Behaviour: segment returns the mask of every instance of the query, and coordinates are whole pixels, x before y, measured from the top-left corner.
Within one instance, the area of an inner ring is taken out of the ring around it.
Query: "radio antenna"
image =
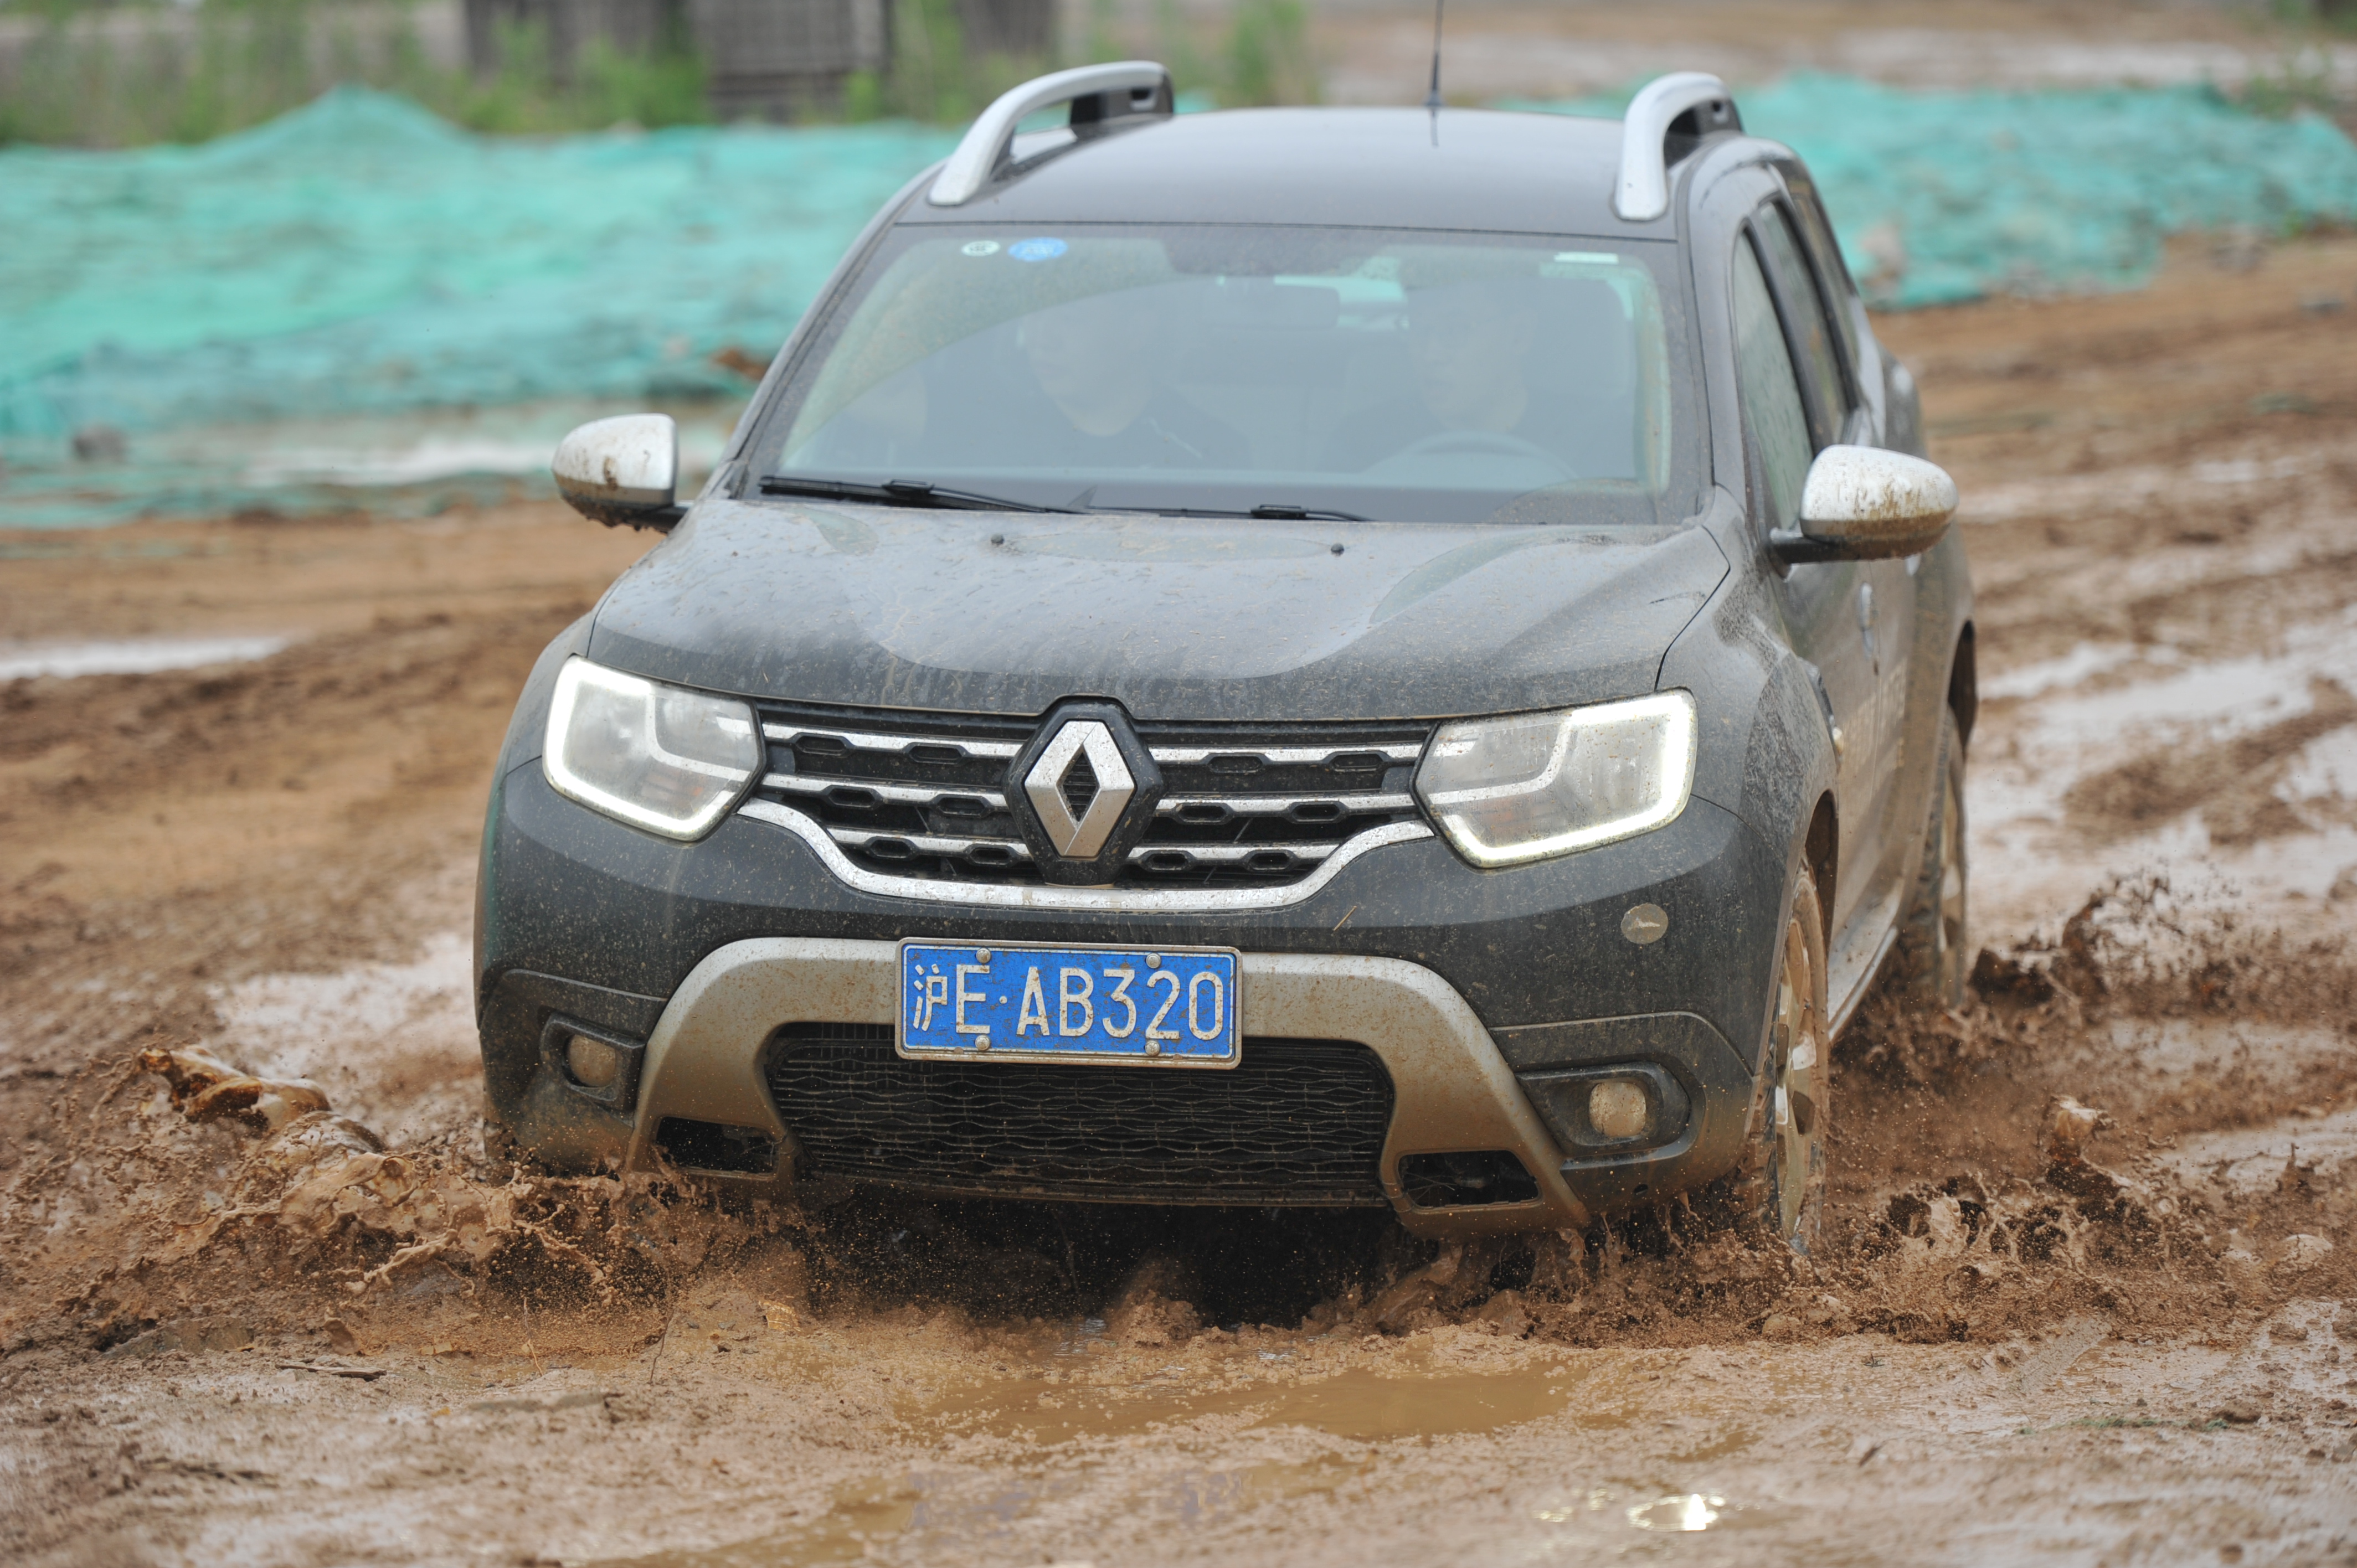
[[[1440,87],[1442,35],[1445,0],[1435,0],[1435,19],[1434,40],[1428,92],[1425,106],[1435,114],[1444,106]]]

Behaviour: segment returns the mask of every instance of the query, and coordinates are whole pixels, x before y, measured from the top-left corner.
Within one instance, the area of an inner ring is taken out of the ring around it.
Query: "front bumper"
[[[1447,1235],[1579,1224],[1594,1212],[1695,1187],[1734,1163],[1750,1093],[1749,1049],[1760,1037],[1784,869],[1732,815],[1697,800],[1676,823],[1636,840],[1510,872],[1475,872],[1432,838],[1368,853],[1301,903],[1243,914],[996,910],[876,897],[843,884],[793,834],[737,816],[696,845],[657,841],[555,797],[532,765],[500,780],[488,825],[478,920],[482,1038],[492,1112],[551,1165],[585,1170],[650,1163],[664,1119],[760,1131],[780,1151],[771,1180],[794,1179],[797,1155],[763,1072],[779,1029],[797,1022],[889,1025],[894,1014],[893,942],[906,935],[956,940],[1234,946],[1244,951],[1244,1020],[1253,1036],[1356,1041],[1379,1056],[1395,1088],[1395,1109],[1381,1157],[1381,1187],[1413,1230]],[[1515,1075],[1629,1061],[1656,1062],[1679,1080],[1692,1102],[1686,1133],[1664,1148],[1601,1159],[1566,1155],[1541,1121]],[[1536,1199],[1426,1209],[1408,1200],[1399,1161],[1420,1153],[1511,1151],[1537,1184]],[[571,1087],[545,1047],[555,1019],[646,1045],[629,1112],[597,1103]],[[1643,901],[1669,911],[1669,934],[1641,946],[1621,936],[1623,912]]]
[[[1523,1090],[1507,1056],[1549,1067],[1576,1065],[1580,1055],[1521,1039],[1502,1049],[1460,996],[1431,971],[1396,960],[1347,955],[1243,954],[1241,1015],[1255,1036],[1340,1038],[1363,1045],[1380,1059],[1395,1090],[1395,1107],[1377,1168],[1382,1190],[1410,1230],[1441,1237],[1585,1225],[1595,1210],[1631,1195],[1631,1175],[1648,1174],[1666,1190],[1685,1165],[1722,1161],[1739,1128],[1745,1079],[1731,1049],[1692,1016],[1620,1022],[1653,1027],[1621,1030],[1613,1059],[1658,1059],[1699,1087],[1689,1124],[1673,1145],[1603,1165],[1566,1159]],[[708,1179],[791,1186],[802,1154],[767,1085],[767,1058],[780,1027],[802,1019],[890,1026],[898,997],[897,946],[891,942],[813,939],[758,939],[730,944],[700,962],[661,1014],[636,1076],[633,1112],[624,1115],[594,1104],[552,1071],[537,1081],[524,1109],[544,1148],[640,1170],[659,1164],[658,1135],[666,1123],[692,1122],[761,1134],[775,1147],[774,1164],[756,1171],[703,1170]],[[1534,1179],[1538,1196],[1523,1201],[1424,1207],[1403,1182],[1401,1162],[1416,1155],[1508,1151]],[[1027,1065],[1010,1062],[987,1070],[1021,1073]]]
[[[1490,1036],[1461,998],[1428,971],[1394,960],[1310,955],[1245,954],[1240,1013],[1254,1035],[1349,1039],[1375,1052],[1393,1079],[1397,1103],[1378,1169],[1383,1191],[1413,1228],[1454,1232],[1585,1224],[1587,1212],[1555,1169],[1561,1157]],[[674,997],[648,1046],[626,1166],[651,1164],[653,1133],[666,1117],[729,1124],[753,1112],[780,1143],[780,1170],[790,1173],[797,1152],[764,1082],[764,1056],[776,1028],[787,1021],[810,1018],[890,1026],[898,1001],[897,947],[888,942],[772,939],[735,943],[705,960]],[[1415,1154],[1500,1149],[1512,1151],[1536,1177],[1540,1197],[1530,1201],[1420,1209],[1411,1205],[1401,1186],[1399,1161]],[[992,1069],[1021,1073],[1024,1063]]]

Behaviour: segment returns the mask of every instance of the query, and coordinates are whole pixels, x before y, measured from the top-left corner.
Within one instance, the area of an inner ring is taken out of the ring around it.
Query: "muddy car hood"
[[[599,661],[659,679],[753,696],[877,707],[1032,714],[1070,695],[1110,697],[1141,718],[1220,720],[1393,718],[1517,710],[1624,696],[1652,690],[1663,652],[1727,573],[1726,559],[1704,529],[1599,531],[1531,525],[1329,525],[1127,517],[1079,517],[710,502],[618,581],[597,614],[589,653]]]

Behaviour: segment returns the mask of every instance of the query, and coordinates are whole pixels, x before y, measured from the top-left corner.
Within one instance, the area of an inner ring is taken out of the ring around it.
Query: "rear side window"
[[[1817,264],[1817,272],[1828,297],[1832,320],[1846,360],[1853,368],[1861,361],[1854,311],[1857,301],[1857,291],[1813,184],[1797,171],[1787,168],[1785,177],[1804,242]]]
[[[1757,222],[1770,270],[1776,280],[1803,375],[1817,446],[1839,441],[1850,410],[1850,403],[1833,334],[1813,270],[1805,260],[1781,208],[1773,205],[1761,209]]]
[[[1736,329],[1738,379],[1747,435],[1761,468],[1772,525],[1789,528],[1798,517],[1803,489],[1814,449],[1793,363],[1779,316],[1752,243],[1747,239],[1737,242],[1733,271],[1733,317]]]

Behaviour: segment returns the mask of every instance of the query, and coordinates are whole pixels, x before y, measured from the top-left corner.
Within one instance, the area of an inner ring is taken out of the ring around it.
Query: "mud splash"
[[[2175,1155],[2179,1132],[2220,1126],[2219,1090],[2236,1094],[2244,1124],[2270,1127],[2290,1109],[2330,1104],[2357,1090],[2357,1061],[2342,1043],[2242,1071],[2168,1033],[2186,1022],[2265,1028],[2276,1015],[2346,1012],[2357,984],[2330,943],[2295,949],[2147,877],[2091,896],[2058,935],[1980,955],[1981,993],[1964,1012],[1924,1014],[1877,1000],[1840,1048],[1846,1116],[1930,1134],[1852,1149],[1829,1242],[1812,1259],[1749,1246],[1694,1201],[1603,1219],[1587,1231],[1433,1247],[1383,1220],[1045,1209],[865,1197],[816,1210],[724,1198],[673,1175],[560,1179],[514,1169],[467,1135],[393,1150],[365,1124],[336,1114],[316,1083],[256,1078],[195,1047],[150,1047],[93,1094],[60,1096],[53,1122],[69,1133],[35,1176],[73,1173],[64,1191],[19,1177],[0,1208],[0,1231],[20,1239],[18,1279],[60,1291],[52,1300],[100,1347],[156,1328],[199,1274],[285,1327],[335,1318],[350,1345],[511,1340],[519,1316],[598,1324],[589,1339],[669,1345],[683,1302],[729,1294],[745,1323],[823,1322],[919,1305],[983,1326],[1066,1317],[1095,1324],[1073,1344],[1174,1352],[1265,1324],[1314,1339],[1406,1337],[1452,1327],[1532,1344],[1689,1346],[1878,1332],[1906,1343],[1989,1342],[2078,1311],[2159,1326],[2347,1283],[2349,1197],[2293,1146],[2271,1187],[2260,1190],[2233,1155],[2199,1169]],[[1245,1412],[1254,1399],[1190,1384],[1178,1392],[1092,1396],[1049,1418],[985,1391],[934,1412],[946,1430],[1078,1434]],[[1529,1391],[1425,1380],[1414,1396],[1429,1412],[1454,1401],[1537,1416]],[[1374,1386],[1338,1400],[1324,1424],[1374,1434],[1395,1391]],[[2125,1039],[2145,1042],[2142,1069],[2125,1082],[2103,1065]],[[2071,1092],[2104,1083],[2100,1110]],[[41,1312],[28,1294],[11,1331]]]

